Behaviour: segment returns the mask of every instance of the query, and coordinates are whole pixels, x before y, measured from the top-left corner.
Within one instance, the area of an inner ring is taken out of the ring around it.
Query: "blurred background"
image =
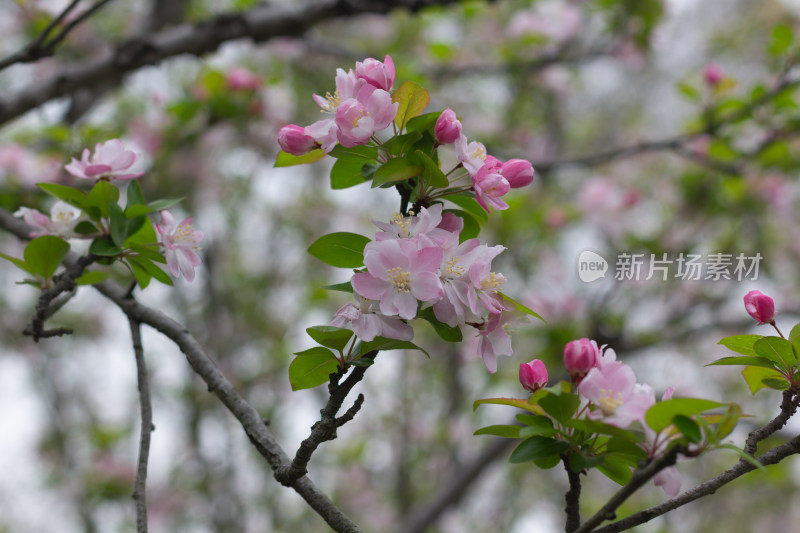
[[[373,235],[372,220],[388,220],[399,204],[394,189],[329,189],[330,158],[306,167],[274,168],[277,130],[288,123],[307,125],[320,117],[311,95],[333,91],[336,68],[353,69],[355,61],[392,54],[399,82],[412,79],[431,92],[430,112],[452,107],[464,123],[464,133],[501,159],[529,158],[537,172],[534,185],[508,194],[509,210],[490,214],[481,241],[508,247],[493,265],[509,279],[506,292],[547,319],[514,329],[514,357],[500,359],[497,374],[487,373],[471,337],[458,346],[441,342],[427,325],[417,325],[415,341],[431,353],[383,352],[357,389],[367,397],[362,411],[313,457],[309,476],[367,531],[552,533],[563,530],[564,470],[507,464],[513,443],[472,433],[485,425],[514,420],[511,408],[471,405],[480,397],[525,395],[516,378],[519,364],[539,357],[548,364],[552,382],[562,377],[561,354],[567,341],[587,336],[609,346],[658,392],[675,385],[677,395],[739,402],[749,415],[730,439],[741,446],[748,431],[776,415],[781,394],[771,390],[752,396],[736,367],[703,367],[728,352],[716,342],[725,335],[762,332],[744,312],[742,297],[753,288],[775,297],[782,329],[788,331],[800,315],[798,188],[797,29],[800,3],[792,0],[538,0],[496,0],[324,19],[299,38],[228,42],[207,57],[178,56],[131,73],[120,85],[92,85],[6,123],[0,131],[0,206],[12,212],[24,204],[48,211],[52,202],[33,186],[43,180],[75,185],[62,166],[84,148],[117,136],[143,156],[141,185],[147,198],[185,197],[179,208],[205,233],[203,264],[194,283],[150,287],[137,297],[187,325],[243,396],[257,408],[288,451],[296,450],[328,396],[324,388],[291,392],[287,370],[294,354],[313,345],[304,328],[327,323],[350,296],[318,288],[349,279],[349,271],[328,267],[305,252],[311,241],[333,230]],[[6,262],[0,274],[0,532],[135,532],[132,498],[140,424],[135,370],[126,317],[94,291],[84,288],[51,322],[76,329],[73,336],[34,343],[22,334],[38,296]],[[155,405],[148,493],[151,532],[327,531],[327,526],[294,494],[279,485],[236,421],[193,373],[178,348],[149,328],[143,335]],[[113,1],[69,34],[54,57],[0,71],[0,95],[14,94],[68,67],[105,55],[122,39],[261,5],[251,0]],[[643,532],[791,532],[800,521],[797,499],[800,462],[792,458],[635,530]],[[35,37],[69,2],[4,0],[0,2],[0,56],[11,54]],[[760,256],[758,275],[690,280],[678,276],[679,254]],[[733,453],[719,452],[678,466],[687,489],[738,461]],[[581,509],[592,514],[617,486],[594,471],[585,480]],[[578,277],[578,256],[590,249],[609,261],[607,276],[587,284]],[[620,517],[665,500],[662,491],[649,485],[621,508]],[[640,279],[615,279],[617,257],[625,253],[644,257]],[[671,261],[667,278],[648,275],[652,257],[664,259]],[[23,245],[2,232],[0,250],[18,256]],[[798,433],[794,422],[770,443]]]

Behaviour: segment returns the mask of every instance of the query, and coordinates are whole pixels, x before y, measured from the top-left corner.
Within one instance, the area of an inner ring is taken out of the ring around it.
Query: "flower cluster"
[[[130,235],[113,234],[112,226],[135,226],[130,221],[138,216],[144,218],[144,214],[132,215],[124,211],[110,212],[105,194],[97,194],[100,203],[93,203],[91,195],[74,190],[64,198],[68,201],[58,201],[52,207],[50,216],[31,208],[21,207],[15,214],[35,230],[30,233],[31,239],[48,234],[65,239],[81,238],[86,239],[116,239],[115,246],[121,246]],[[129,172],[140,156],[134,152],[126,149],[120,139],[113,139],[103,143],[98,143],[93,151],[84,148],[80,162],[74,158],[64,168],[71,174],[81,179],[94,181],[96,186],[114,189],[114,199],[120,195],[108,182],[133,180],[142,176],[145,172]],[[168,269],[176,277],[182,275],[191,282],[195,275],[194,269],[200,265],[199,245],[204,233],[191,228],[191,217],[176,225],[173,215],[168,210],[161,210],[161,223],[155,225],[164,254]],[[139,213],[146,213],[154,209],[139,204]],[[88,231],[75,231],[81,222],[86,222]],[[129,256],[140,255],[128,251]],[[141,194],[137,184],[136,189]]]
[[[384,62],[371,58],[356,63],[355,70],[351,69],[346,72],[342,69],[337,69],[335,80],[336,89],[333,94],[328,93],[324,97],[314,94],[313,99],[328,117],[305,127],[290,125],[283,127],[279,132],[278,141],[283,151],[293,155],[301,155],[320,147],[326,152],[330,152],[337,142],[346,147],[350,147],[367,144],[374,134],[388,127],[392,122],[397,112],[398,104],[392,101],[391,91],[394,85],[395,69],[391,57],[387,55]]]
[[[379,229],[373,241],[364,248],[364,263],[367,269],[353,275],[351,282],[359,304],[348,304],[340,309],[331,325],[351,328],[361,338],[368,341],[379,335],[390,338],[409,340],[414,336],[406,321],[416,318],[420,309],[431,307],[437,320],[452,327],[467,325],[476,328],[479,339],[478,349],[489,371],[494,373],[497,369],[496,356],[513,354],[508,329],[512,306],[504,301],[500,290],[505,282],[504,276],[491,270],[492,260],[505,249],[501,246],[489,246],[474,238],[459,242],[463,221],[451,213],[443,213],[441,203],[428,208],[422,207],[419,213],[408,216],[395,214],[391,222],[375,222]]]

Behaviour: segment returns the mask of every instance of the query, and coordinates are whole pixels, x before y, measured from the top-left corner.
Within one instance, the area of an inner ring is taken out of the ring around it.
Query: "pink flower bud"
[[[706,83],[710,86],[715,87],[721,83],[724,78],[724,73],[720,66],[714,63],[708,63],[704,69],[703,73],[703,77]]]
[[[578,381],[597,365],[598,354],[599,350],[596,342],[586,338],[571,341],[564,347],[564,364],[573,381]]]
[[[531,392],[534,392],[547,384],[548,380],[548,374],[544,364],[540,359],[535,359],[528,363],[520,364],[519,377],[520,382],[525,389]]]
[[[775,313],[774,300],[770,297],[765,295],[756,289],[747,293],[744,297],[745,308],[749,315],[760,324],[771,323],[774,321]]]
[[[395,68],[391,57],[386,55],[383,63],[373,58],[369,58],[362,62],[357,62],[355,71],[358,79],[364,79],[368,84],[380,89],[387,91],[391,91],[395,78]]]
[[[460,138],[461,134],[462,126],[452,109],[447,108],[439,116],[434,127],[434,132],[436,139],[439,144],[451,144]]]
[[[240,66],[236,66],[226,73],[226,81],[228,88],[235,91],[238,90],[242,91],[247,90],[251,91],[259,89],[261,85],[261,79],[255,74],[249,70]]]
[[[298,156],[303,155],[319,147],[319,144],[309,135],[307,135],[304,128],[297,125],[292,124],[283,127],[279,132],[278,137],[278,142],[282,150],[287,153]]]
[[[500,172],[507,180],[511,188],[520,188],[528,185],[533,181],[534,169],[529,161],[520,159],[512,159],[502,164]]]

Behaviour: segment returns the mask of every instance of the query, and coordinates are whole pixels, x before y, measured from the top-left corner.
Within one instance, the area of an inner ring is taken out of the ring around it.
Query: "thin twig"
[[[147,522],[146,489],[146,483],[151,435],[155,428],[152,421],[152,410],[147,368],[142,344],[140,323],[129,316],[129,322],[137,370],[137,377],[140,400],[140,408],[141,424],[137,472],[133,497],[136,507],[137,533],[146,533],[148,529]]]
[[[571,533],[579,529],[580,525],[580,503],[581,487],[580,472],[574,472],[571,468],[569,464],[568,456],[563,455],[562,460],[567,473],[570,488],[565,495],[565,512],[566,516],[565,533]]]

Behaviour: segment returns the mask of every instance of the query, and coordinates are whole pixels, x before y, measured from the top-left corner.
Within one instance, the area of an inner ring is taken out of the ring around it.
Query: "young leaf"
[[[760,335],[746,334],[748,335],[739,335],[726,337],[718,342],[731,350],[746,356],[755,356],[756,354],[753,347],[756,341],[763,337]]]
[[[146,203],[138,180],[130,180],[127,189],[126,210],[135,205],[142,205]]]
[[[110,240],[106,237],[99,237],[91,243],[89,251],[95,255],[111,257],[119,255],[124,251],[117,246]]]
[[[45,278],[50,278],[58,267],[63,259],[70,250],[70,245],[65,241],[58,237],[50,235],[44,235],[34,239],[25,247],[24,254],[24,260],[30,272]]]
[[[374,350],[384,351],[395,350],[417,350],[422,351],[430,359],[430,354],[425,350],[414,343],[410,341],[405,341],[387,338],[380,336],[371,341],[362,343],[360,353],[362,355]]]
[[[422,164],[423,168],[422,177],[428,185],[438,188],[446,188],[450,184],[448,179],[437,163],[426,154],[417,149],[414,153],[418,161]]]
[[[503,405],[507,405],[520,408],[538,415],[545,415],[544,411],[540,406],[532,404],[528,399],[500,398],[489,398],[485,399],[481,399],[474,402],[473,407],[474,411],[479,405],[490,404]]]
[[[461,342],[463,338],[461,330],[458,326],[452,327],[439,321],[435,316],[432,308],[426,308],[418,313],[418,317],[423,319],[430,323],[438,335],[444,340],[448,342]]]
[[[488,221],[488,214],[473,197],[468,196],[461,194],[455,194],[443,197],[447,200],[458,206],[469,213],[478,220],[484,222]]]
[[[167,209],[179,203],[183,200],[183,197],[179,198],[173,199],[162,199],[151,202],[146,205],[153,211],[159,211]]]
[[[605,458],[604,456],[588,456],[578,453],[573,453],[569,455],[569,466],[571,471],[577,473],[597,466],[603,463]]]
[[[484,427],[474,432],[474,435],[490,435],[508,438],[518,438],[521,427],[516,425],[493,425],[491,426]]]
[[[386,184],[392,184],[404,181],[420,175],[424,169],[423,165],[412,155],[403,157],[390,159],[376,170],[373,178],[372,189]]]
[[[45,192],[56,198],[61,200],[80,209],[83,209],[86,203],[87,195],[83,192],[74,188],[58,184],[50,183],[38,183],[37,186]]]
[[[366,182],[363,173],[363,169],[370,161],[361,157],[341,156],[334,164],[331,170],[330,177],[331,188],[337,190],[352,187]]]
[[[306,329],[309,336],[321,345],[332,349],[341,352],[345,347],[353,336],[353,331],[331,326],[314,326]]]
[[[101,216],[106,218],[110,216],[109,208],[109,204],[116,204],[119,199],[119,188],[106,181],[98,181],[87,195],[86,204],[87,208],[94,208],[98,210]]]
[[[299,156],[297,156],[281,151],[278,153],[274,167],[275,168],[292,166],[297,165],[313,163],[323,158],[326,154],[324,150],[320,148]]]
[[[441,112],[432,112],[430,113],[422,114],[407,121],[406,126],[406,131],[410,132],[432,130],[437,120],[441,114]]]
[[[82,275],[75,280],[77,285],[93,285],[104,281],[110,276],[110,272],[106,271],[85,271]]]
[[[769,359],[762,357],[751,357],[746,356],[742,357],[725,357],[717,360],[705,366],[723,366],[730,365],[759,366],[767,368],[774,368],[775,364]]]
[[[649,427],[655,431],[659,432],[671,424],[676,415],[690,416],[705,411],[721,407],[725,405],[721,403],[709,400],[693,398],[676,398],[657,403],[648,409],[645,415],[645,420]]]
[[[171,286],[173,285],[173,281],[167,273],[147,258],[139,256],[128,257],[129,262],[137,265],[158,281],[166,285]]]
[[[337,284],[321,286],[320,288],[327,290],[346,292],[352,294],[353,290],[351,282],[347,280],[347,282]]]
[[[5,254],[0,252],[0,258],[6,259],[14,264],[21,269],[31,274],[36,274],[28,266],[24,261]]]
[[[534,462],[539,468],[544,469],[549,469],[553,468],[558,465],[561,461],[560,455],[553,455],[543,458],[534,460]]]
[[[800,323],[799,323],[795,325],[794,325],[791,330],[789,334],[788,340],[794,343],[795,339],[800,338]]]
[[[515,306],[516,310],[537,318],[546,324],[546,321],[537,313],[506,295],[507,294],[500,293],[503,297],[503,301],[512,303]]]
[[[558,456],[569,448],[569,444],[564,441],[541,436],[533,436],[522,442],[512,453],[508,462],[515,463],[519,463],[541,459],[555,455]]]
[[[742,370],[742,374],[751,391],[752,395],[767,385],[762,381],[766,379],[781,380],[787,379],[779,372],[777,370],[754,366],[747,366]]]
[[[327,349],[322,347],[316,347],[297,353],[297,357],[292,361],[289,367],[289,377],[292,390],[298,390],[316,387],[328,381],[330,374],[337,372],[339,363],[333,353]]]
[[[521,438],[527,438],[535,435],[548,436],[548,437],[556,435],[552,420],[548,417],[539,415],[525,415],[521,414],[516,416],[517,420],[527,425],[518,431]]]
[[[698,424],[689,417],[682,415],[676,415],[673,419],[673,424],[683,435],[689,442],[698,443],[701,441],[702,435]]]
[[[770,336],[761,338],[754,343],[753,348],[757,355],[768,359],[775,362],[780,366],[786,369],[790,368],[794,363],[798,362],[793,350],[791,342],[779,337]]]
[[[566,393],[558,395],[550,393],[546,395],[539,400],[539,406],[547,412],[550,416],[561,424],[565,424],[576,412],[580,404],[580,397],[576,394]]]
[[[620,485],[624,485],[632,478],[632,473],[629,465],[621,458],[607,454],[603,463],[597,466],[597,470],[613,481]]]
[[[380,149],[384,152],[391,155],[397,157],[405,155],[410,152],[412,147],[424,136],[419,132],[412,132],[402,135],[394,136],[383,144]]]
[[[145,269],[135,262],[128,258],[127,261],[123,261],[130,269],[135,279],[137,284],[144,290],[150,284],[152,277]]]
[[[325,235],[318,239],[309,247],[308,252],[315,257],[332,266],[346,268],[356,268],[363,266],[363,250],[366,245],[371,240],[361,235],[345,232],[338,232]]]
[[[399,103],[397,113],[394,120],[398,128],[402,130],[407,122],[411,119],[420,115],[430,102],[430,97],[428,92],[423,88],[417,84],[411,81],[405,81],[392,95],[392,101]]]

